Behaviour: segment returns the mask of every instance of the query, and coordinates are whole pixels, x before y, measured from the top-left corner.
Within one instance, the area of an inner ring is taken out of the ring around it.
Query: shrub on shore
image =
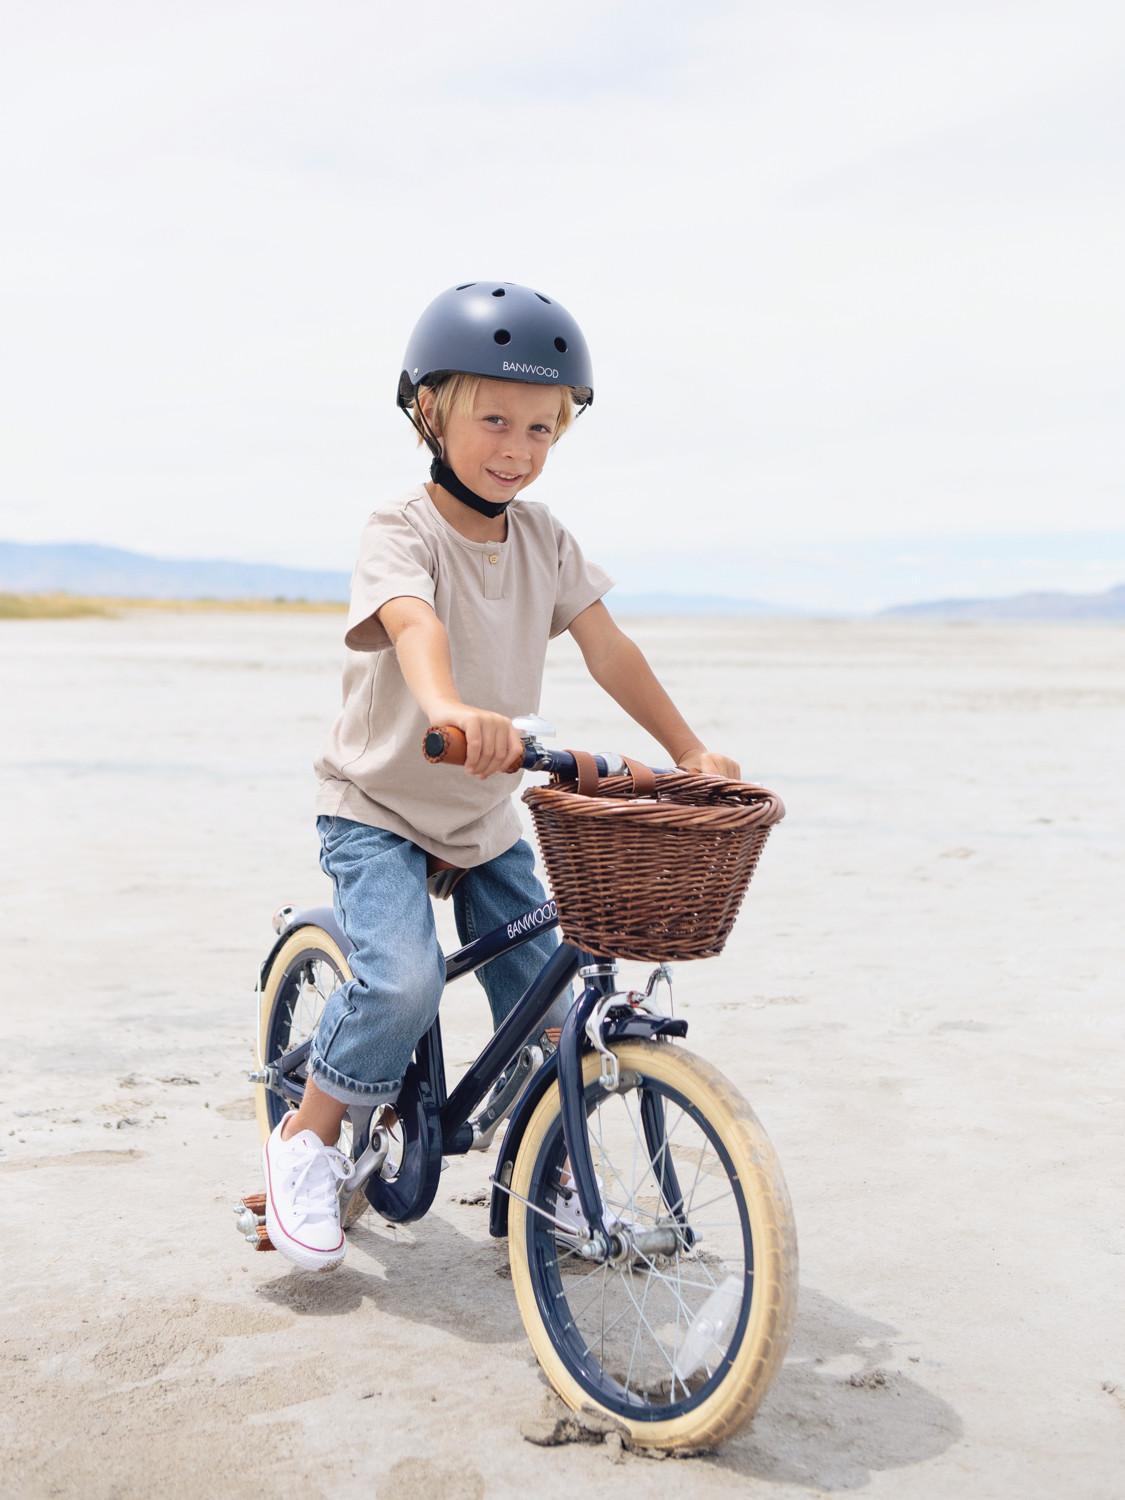
[[[54,619],[96,616],[108,618],[116,617],[129,610],[224,612],[317,613],[341,613],[347,608],[343,602],[278,598],[268,599],[179,599],[101,598],[60,593],[21,593],[0,591],[0,619]]]
[[[54,619],[90,616],[108,616],[111,612],[99,601],[61,593],[49,594],[23,594],[0,591],[0,619]]]

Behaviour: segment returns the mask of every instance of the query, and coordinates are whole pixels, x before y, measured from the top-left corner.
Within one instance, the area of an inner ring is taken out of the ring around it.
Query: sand
[[[4,1493],[22,1497],[392,1496],[562,1496],[596,1483],[600,1495],[803,1496],[858,1490],[877,1497],[1120,1496],[1125,1446],[1122,1016],[1125,633],[1119,629],[644,620],[629,625],[699,733],[786,797],[790,816],[773,837],[725,955],[677,970],[677,1006],[691,1022],[690,1047],[721,1063],[758,1111],[784,1162],[801,1236],[801,1304],[792,1352],[752,1428],[710,1457],[656,1462],[597,1440],[540,1448],[521,1436],[553,1411],[517,1316],[502,1243],[489,1240],[480,1196],[488,1158],[453,1160],[428,1219],[397,1232],[368,1216],[337,1275],[310,1279],[238,1239],[228,1204],[259,1181],[259,1151],[249,1096],[255,972],[275,905],[323,899],[312,824],[310,762],[338,697],[337,616],[158,613],[1,625],[3,898],[10,949],[0,992],[9,1061],[2,1087],[3,1306],[1,1310]],[[542,707],[567,743],[665,758],[586,677],[567,639],[553,646]],[[486,1035],[484,998],[472,981],[451,991],[444,1021],[451,1062],[466,1061]]]

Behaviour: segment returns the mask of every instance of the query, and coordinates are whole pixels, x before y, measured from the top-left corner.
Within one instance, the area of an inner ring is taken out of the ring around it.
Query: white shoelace
[[[304,1139],[298,1146],[305,1154],[305,1159],[293,1167],[289,1180],[289,1187],[294,1210],[302,1222],[307,1222],[316,1217],[338,1217],[337,1184],[349,1175],[351,1164],[348,1158],[336,1148],[324,1146],[318,1149]]]

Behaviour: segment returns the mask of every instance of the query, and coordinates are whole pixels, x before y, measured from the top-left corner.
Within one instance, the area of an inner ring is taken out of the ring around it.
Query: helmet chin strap
[[[416,401],[415,410],[405,407],[407,416],[434,455],[430,470],[431,479],[462,502],[482,515],[494,519],[504,514],[509,501],[497,503],[488,501],[463,484],[454,471],[444,462],[440,440],[430,426],[420,405]]]
[[[430,469],[431,479],[463,503],[479,513],[490,518],[495,518],[505,514],[509,501],[497,503],[491,502],[478,495],[463,483],[456,474],[443,460],[441,456],[434,456]]]

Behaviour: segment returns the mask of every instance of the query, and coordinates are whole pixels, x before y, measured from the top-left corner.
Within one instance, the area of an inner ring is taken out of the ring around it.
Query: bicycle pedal
[[[269,1236],[264,1217],[265,1203],[265,1193],[245,1195],[234,1207],[234,1212],[237,1218],[236,1226],[243,1237],[255,1251],[272,1251],[276,1249]]]

